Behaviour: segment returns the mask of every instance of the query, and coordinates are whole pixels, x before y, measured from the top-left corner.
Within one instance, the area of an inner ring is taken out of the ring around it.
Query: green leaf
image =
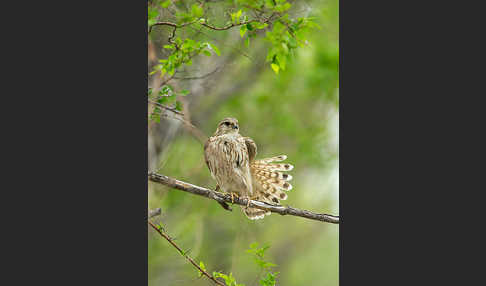
[[[207,56],[211,56],[211,53],[207,50],[204,50],[202,51],[204,55],[205,54]]]
[[[244,25],[240,27],[240,36],[243,38],[247,30],[247,29],[246,25]]]
[[[207,271],[203,262],[201,261],[200,260],[199,266],[202,270]],[[199,270],[198,271],[198,277],[202,277],[203,273]]]
[[[246,48],[247,47],[249,47],[250,43],[250,37],[247,37],[245,41]]]
[[[241,8],[236,14],[235,17],[238,23],[239,23],[239,19],[241,16],[242,12]]]
[[[156,9],[149,7],[148,8],[148,26],[151,26],[157,22],[157,18],[159,15],[159,11]]]
[[[208,44],[215,53],[219,56],[220,56],[220,52],[218,48],[218,47],[213,44],[209,44],[208,42]]]
[[[260,282],[260,285],[265,286],[274,286],[276,283],[276,275],[279,273],[273,273],[269,272],[266,277],[262,278],[259,282]]]
[[[292,37],[291,37],[288,42],[288,44],[289,48],[293,49],[297,48],[297,41]]]
[[[291,8],[291,4],[290,3],[286,3],[282,5],[280,4],[276,6],[275,7],[275,11],[280,12],[280,13],[285,11]]]
[[[288,54],[289,50],[289,49],[286,43],[282,42],[281,45],[285,54]]]
[[[161,3],[160,4],[163,8],[167,8],[171,3],[171,0],[167,0]]]
[[[198,18],[202,17],[204,13],[203,8],[197,5],[198,4],[193,4],[191,8],[192,15]]]
[[[256,27],[255,28],[259,29],[263,29],[269,25],[265,23],[263,23],[257,22],[259,23],[254,24],[256,23],[252,24]]]
[[[182,105],[180,101],[176,101],[176,104],[175,109],[179,111],[182,111]]]
[[[276,56],[277,62],[278,60],[278,65],[281,70],[285,70],[286,66],[286,57],[280,53]]]
[[[181,92],[181,96],[187,96],[189,93],[189,91],[187,90],[182,90]]]
[[[156,121],[154,122],[160,123],[160,114],[158,114],[154,112],[150,114],[150,120],[152,121]],[[158,228],[157,225],[156,227]]]
[[[274,71],[277,75],[279,73],[279,69],[280,69],[278,65],[272,63],[271,66],[271,67]]]
[[[178,12],[176,12],[176,16],[178,24],[179,23],[184,23],[189,22],[193,20],[194,20],[194,16],[190,13]]]
[[[196,46],[196,42],[194,40],[187,38],[186,38],[183,45],[183,48],[186,48],[190,50],[191,49],[195,47]]]
[[[162,86],[159,92],[159,95],[162,96],[166,96],[173,91],[173,88],[169,85],[165,85],[163,86]]]

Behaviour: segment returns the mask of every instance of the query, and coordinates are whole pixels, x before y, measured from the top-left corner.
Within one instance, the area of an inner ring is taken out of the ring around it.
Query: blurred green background
[[[220,57],[198,57],[191,67],[178,72],[171,83],[175,89],[188,89],[191,95],[181,98],[187,118],[209,137],[215,130],[217,123],[226,116],[239,119],[241,135],[252,137],[258,146],[258,159],[282,154],[288,155],[287,161],[296,167],[291,172],[293,189],[288,193],[289,198],[281,203],[317,212],[339,215],[338,198],[338,90],[339,83],[338,0],[325,1],[294,1],[290,16],[313,16],[322,29],[312,29],[307,35],[308,45],[299,49],[285,70],[276,75],[265,61],[268,45],[261,36],[252,40],[249,48],[244,45],[237,30],[219,31],[186,29],[177,33],[182,38],[188,36],[216,44],[222,52]],[[273,271],[278,271],[277,285],[338,285],[339,226],[296,217],[273,214],[257,221],[249,221],[235,204],[231,213],[223,210],[216,202],[149,182],[149,209],[162,207],[162,215],[152,219],[164,224],[168,233],[177,239],[176,243],[186,250],[190,249],[189,255],[197,261],[204,261],[208,271],[232,272],[238,282],[250,286],[257,285],[260,272],[251,255],[245,252],[253,242],[270,245],[266,255],[267,261],[277,264]],[[193,184],[214,189],[215,185],[205,164],[202,144],[193,137],[178,120],[163,117],[160,123],[149,123],[149,169]],[[167,241],[149,228],[148,253],[148,267],[149,285],[212,285],[206,278],[197,279],[197,272]],[[151,36],[157,58],[167,56],[162,48],[171,30],[158,26]],[[209,74],[204,79],[193,78]],[[217,9],[211,11],[217,17]],[[149,78],[149,84],[155,79]]]

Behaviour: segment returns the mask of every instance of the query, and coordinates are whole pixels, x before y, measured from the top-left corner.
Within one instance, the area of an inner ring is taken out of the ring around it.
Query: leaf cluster
[[[240,35],[244,40],[246,47],[250,48],[250,39],[258,36],[258,30],[266,30],[265,38],[271,45],[268,51],[267,59],[273,71],[278,74],[280,70],[285,70],[287,62],[293,54],[294,50],[305,42],[302,32],[307,28],[311,28],[317,26],[308,18],[291,18],[288,13],[292,6],[287,0],[235,0],[233,9],[229,9],[223,13],[229,16],[225,28],[208,25],[214,20],[205,10],[205,5],[212,5],[207,2],[197,2],[188,7],[181,4],[177,5],[167,0],[148,8],[148,23],[149,27],[157,23],[159,16],[158,5],[164,9],[175,8],[175,21],[179,24],[174,27],[173,34],[169,40],[171,44],[163,47],[172,50],[171,54],[158,65],[154,71],[161,70],[161,77],[166,73],[172,75],[176,69],[184,65],[192,65],[192,58],[202,53],[211,57],[209,49],[213,48],[214,52],[220,56],[219,50],[208,43],[195,41],[190,38],[172,40],[176,30],[183,27],[192,26],[200,28],[205,27],[216,30],[227,30],[238,25]],[[249,14],[255,15],[249,20]]]
[[[267,245],[262,247],[258,247],[259,245],[257,242],[250,244],[250,249],[246,250],[247,253],[253,254],[256,263],[262,270],[266,271],[266,275],[260,279],[260,285],[265,286],[274,286],[276,283],[276,277],[278,274],[278,272],[270,272],[270,268],[278,265],[271,263],[264,260],[265,252],[270,246]]]
[[[235,276],[234,278],[231,272],[229,275],[219,272],[213,272],[213,276],[216,278],[222,278],[227,286],[244,286],[244,284],[238,284],[235,279]]]
[[[212,56],[211,50],[215,54],[220,55],[219,49],[214,45],[207,42],[203,42],[197,41],[187,38],[183,40],[178,37],[173,43],[168,45],[164,45],[164,49],[172,50],[172,52],[167,59],[160,59],[158,64],[154,66],[153,70],[150,75],[160,72],[160,76],[163,77],[166,73],[171,76],[175,73],[176,69],[180,67],[185,64],[189,66],[192,65],[192,58],[202,53],[207,56]]]
[[[181,102],[177,100],[177,96],[185,96],[189,94],[189,90],[182,90],[176,93],[171,85],[163,85],[159,91],[157,96],[152,94],[152,88],[148,88],[148,100],[155,104],[154,108],[149,117],[150,120],[159,123],[160,121],[160,117],[162,113],[162,106],[166,107],[170,109],[178,111],[182,111],[182,106]]]

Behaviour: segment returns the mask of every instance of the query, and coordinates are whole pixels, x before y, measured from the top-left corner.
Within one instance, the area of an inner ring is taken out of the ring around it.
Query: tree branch
[[[150,103],[157,106],[173,112],[180,115],[184,115],[184,114],[176,109],[159,103],[151,100],[149,99],[148,98],[148,103]]]
[[[262,22],[258,20],[248,20],[250,21],[246,21],[238,23],[233,23],[229,25],[222,27],[216,27],[208,24],[204,22],[199,24],[213,30],[217,30],[219,31],[223,30],[227,30],[233,27],[235,27],[245,25],[254,22]]]
[[[161,116],[178,120],[182,122],[185,126],[188,131],[201,143],[204,144],[208,138],[205,134],[190,122],[186,120],[183,116],[185,114],[175,109],[164,105],[157,102],[152,101],[148,98],[148,103],[152,104],[165,109],[172,112],[176,115],[173,117],[169,117],[165,115],[167,114],[161,114]]]
[[[183,256],[195,267],[204,275],[214,282],[215,283],[222,286],[226,286],[223,282],[216,280],[216,278],[208,273],[195,263],[194,260],[185,253],[168,235],[163,232],[156,226],[155,226],[152,222],[148,221],[149,225],[154,229],[163,237],[175,248],[177,249],[179,253]]]
[[[172,178],[152,172],[148,172],[148,179],[153,182],[159,183],[175,189],[212,199],[220,203],[232,203],[231,195],[226,193],[217,192]],[[288,206],[274,205],[258,201],[250,200],[249,205],[251,207],[269,211],[283,215],[288,215],[297,216],[309,219],[336,224],[339,224],[339,216],[315,213],[305,210],[298,209]],[[234,198],[234,203],[240,205],[247,206],[249,200],[242,198]]]
[[[279,13],[274,12],[267,18],[266,19],[262,17],[264,19],[256,19],[245,21],[238,23],[233,23],[226,26],[220,27],[218,27],[210,25],[205,22],[199,22],[199,24],[213,30],[217,30],[219,31],[223,30],[227,30],[231,28],[248,24],[254,22],[266,23],[270,22],[275,15],[279,16]],[[152,31],[152,27],[157,26],[166,25],[164,26],[169,26],[174,28],[173,33],[176,29],[191,25],[199,21],[199,19],[196,19],[196,20],[189,22],[181,24],[177,24],[172,22],[164,21],[157,22],[153,24],[149,27],[149,33]]]
[[[174,28],[174,32],[177,28],[181,28],[195,23],[198,20],[196,20],[182,24],[179,24],[179,25],[175,23],[165,21],[159,22],[154,23],[154,24],[149,27],[149,34],[152,30],[152,27],[156,26],[163,25],[169,26]]]

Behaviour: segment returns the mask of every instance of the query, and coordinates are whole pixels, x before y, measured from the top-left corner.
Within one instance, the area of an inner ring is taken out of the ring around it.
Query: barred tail
[[[256,208],[251,208],[241,207],[242,210],[247,217],[251,220],[263,219],[265,215],[269,215],[272,213],[269,211],[267,211]]]
[[[250,166],[253,182],[253,188],[256,199],[257,200],[272,204],[276,203],[279,204],[281,200],[286,200],[288,196],[287,196],[286,192],[291,190],[292,186],[289,182],[292,178],[292,176],[281,171],[289,171],[293,169],[293,165],[286,163],[271,163],[274,162],[279,162],[284,160],[287,158],[286,154],[274,157],[258,160],[251,162]],[[249,219],[259,219],[270,213],[262,210],[249,208],[250,209],[242,209]]]

